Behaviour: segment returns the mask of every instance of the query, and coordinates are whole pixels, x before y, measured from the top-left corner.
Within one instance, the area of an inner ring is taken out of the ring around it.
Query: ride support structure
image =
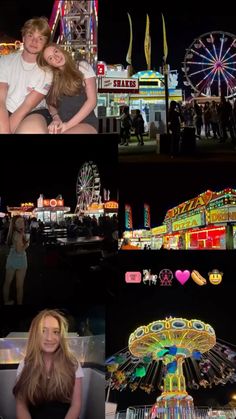
[[[53,41],[63,46],[72,52],[76,61],[79,60],[84,59],[90,63],[95,69],[97,62],[97,34],[98,12],[98,0],[55,0],[49,24],[51,28],[52,38]]]

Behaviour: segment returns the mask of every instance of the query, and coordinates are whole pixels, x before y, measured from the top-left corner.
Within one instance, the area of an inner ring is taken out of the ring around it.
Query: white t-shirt
[[[75,378],[80,378],[84,377],[84,374],[81,366],[79,362],[79,364],[78,367],[75,373]],[[16,375],[17,379],[20,375],[24,367],[24,358],[19,364],[17,370]]]
[[[91,65],[86,61],[80,61],[78,65],[78,69],[83,73],[84,77],[84,79],[87,79],[92,77],[96,77],[96,75]]]
[[[6,102],[7,110],[13,113],[24,101],[26,96],[33,90],[34,90],[46,96],[52,83],[53,76],[51,70],[44,70],[38,67],[37,63],[27,63],[22,58],[22,53],[13,53],[6,56],[0,56],[0,82],[6,83],[9,85]],[[47,108],[45,98],[33,109],[43,108]]]

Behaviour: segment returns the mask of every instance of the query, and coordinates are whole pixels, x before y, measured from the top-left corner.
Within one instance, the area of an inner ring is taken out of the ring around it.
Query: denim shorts
[[[48,126],[52,121],[53,120],[50,114],[48,109],[46,108],[39,108],[41,109],[36,109],[28,113],[23,119],[24,119],[28,116],[32,114],[39,114],[43,116],[45,118],[47,125]],[[8,111],[9,115],[13,114],[12,113]]]

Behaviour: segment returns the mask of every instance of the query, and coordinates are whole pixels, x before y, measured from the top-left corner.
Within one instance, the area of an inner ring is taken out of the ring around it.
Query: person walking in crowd
[[[204,122],[205,130],[205,134],[206,138],[210,137],[211,135],[211,110],[210,103],[207,101],[204,106],[203,112]]]
[[[47,125],[51,122],[51,117],[46,105],[45,98],[50,88],[52,81],[52,73],[47,69],[40,69],[36,61],[38,54],[50,40],[51,32],[46,18],[40,17],[27,20],[22,29],[23,43],[24,45],[23,52],[15,53],[1,57],[0,62],[0,134],[23,133],[48,133]]]
[[[11,218],[7,239],[7,243],[10,248],[6,263],[6,271],[5,280],[3,288],[3,294],[4,304],[12,304],[15,302],[9,299],[10,289],[11,284],[15,276],[16,278],[16,289],[17,297],[16,295],[17,304],[22,304],[23,298],[23,291],[24,281],[27,269],[27,259],[26,250],[29,245],[29,240],[27,240],[25,233],[25,225],[23,217],[18,215]]]
[[[16,399],[16,418],[21,419],[78,419],[81,408],[81,394],[83,371],[74,353],[70,350],[67,339],[68,326],[68,322],[64,315],[57,310],[46,310],[40,312],[32,321],[30,328],[25,357],[20,363],[17,370],[17,377],[13,392]]]
[[[200,140],[201,136],[201,132],[203,123],[202,116],[202,109],[200,105],[195,101],[194,106],[194,123],[196,131],[197,136]]]
[[[136,136],[138,141],[138,145],[144,145],[143,137],[144,131],[144,120],[142,116],[141,111],[138,109],[136,109],[134,118],[133,119],[133,124],[134,132]]]
[[[230,133],[232,143],[233,141],[234,143],[234,136],[232,120],[233,122],[233,116],[232,107],[229,101],[227,101],[224,95],[223,96],[222,94],[220,103],[218,107],[219,120],[220,124],[221,138],[220,142],[223,143],[228,139],[227,129]]]
[[[215,139],[220,138],[219,123],[219,119],[217,103],[214,101],[212,101],[211,106],[211,123],[213,134],[213,138]]]
[[[124,107],[121,116],[121,133],[120,131],[121,140],[120,145],[124,145],[127,146],[129,145],[130,133],[132,126],[132,119],[129,112],[129,107],[125,106],[127,107]]]
[[[36,217],[32,217],[31,221],[30,222],[29,228],[30,232],[30,240],[32,244],[36,244],[38,241],[38,239],[39,223]]]
[[[175,155],[179,153],[180,132],[181,126],[181,116],[180,109],[176,101],[171,101],[168,115],[168,119],[169,131],[171,135],[171,155]]]
[[[98,120],[94,112],[97,102],[96,75],[89,63],[85,61],[80,61],[77,68],[75,61],[71,57],[70,53],[57,44],[51,43],[40,53],[37,59],[39,66],[43,69],[50,69],[53,73],[53,83],[47,97],[47,101],[51,115],[53,119],[48,128],[50,134],[96,134],[98,131]]]

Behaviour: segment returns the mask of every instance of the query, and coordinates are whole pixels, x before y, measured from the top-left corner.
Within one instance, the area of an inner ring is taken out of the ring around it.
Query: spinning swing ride
[[[229,346],[216,340],[215,332],[211,325],[207,324],[200,320],[179,318],[171,318],[155,321],[145,326],[138,327],[129,337],[128,346],[111,357],[106,361],[108,377],[107,382],[109,389],[121,391],[127,389],[133,392],[139,388],[149,394],[157,389],[161,390],[161,395],[157,397],[153,410],[158,417],[165,419],[170,417],[174,419],[180,418],[193,419],[194,409],[193,398],[188,394],[186,388],[196,390],[201,387],[210,388],[216,385],[236,382],[236,352]]]

